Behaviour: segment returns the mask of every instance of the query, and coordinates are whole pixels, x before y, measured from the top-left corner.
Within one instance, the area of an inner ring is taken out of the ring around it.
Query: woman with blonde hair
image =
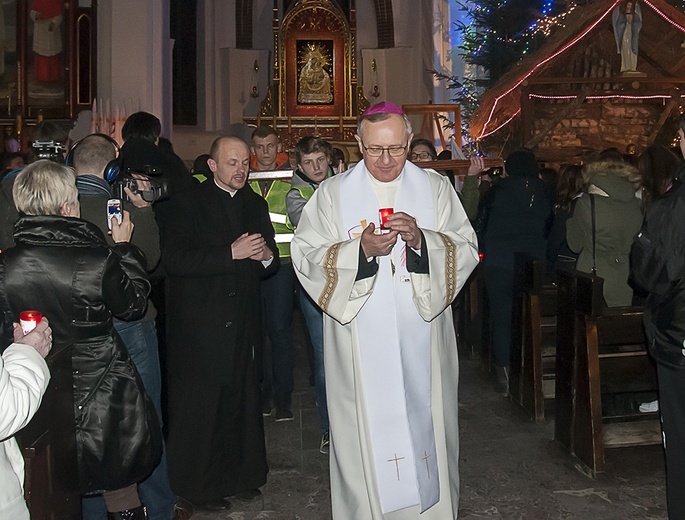
[[[124,212],[121,224],[112,218],[112,236],[116,245],[109,247],[98,227],[80,218],[80,208],[73,170],[51,161],[41,160],[26,167],[16,178],[13,189],[15,203],[21,216],[13,229],[16,246],[0,254],[0,309],[5,317],[16,318],[23,309],[37,309],[50,320],[56,346],[73,345],[72,359],[76,445],[80,490],[85,495],[103,493],[110,518],[136,520],[145,518],[145,511],[139,500],[136,483],[146,478],[158,462],[161,454],[161,433],[153,405],[145,393],[138,374],[113,326],[112,318],[133,319],[143,316],[150,288],[141,251],[129,243],[133,227],[128,214]]]

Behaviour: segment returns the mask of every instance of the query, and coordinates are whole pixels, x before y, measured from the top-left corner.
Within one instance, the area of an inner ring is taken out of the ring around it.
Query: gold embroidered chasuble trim
[[[325,256],[324,267],[326,282],[323,290],[318,300],[318,303],[323,312],[327,312],[333,293],[338,283],[337,260],[341,243],[337,243],[330,247],[327,251]]]
[[[438,233],[442,240],[445,248],[445,275],[446,297],[446,305],[449,306],[456,296],[457,278],[457,265],[456,246],[444,233]]]

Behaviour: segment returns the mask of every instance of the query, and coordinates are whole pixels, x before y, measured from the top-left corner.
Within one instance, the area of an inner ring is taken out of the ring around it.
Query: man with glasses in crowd
[[[458,365],[455,334],[450,305],[477,263],[476,236],[447,178],[421,169],[406,160],[412,136],[410,121],[398,106],[384,101],[369,108],[360,119],[356,137],[364,160],[351,170],[324,181],[305,206],[291,246],[292,261],[303,287],[324,311],[324,350],[330,424],[331,480],[333,518],[436,519],[456,518],[458,503],[458,446],[457,395]]]

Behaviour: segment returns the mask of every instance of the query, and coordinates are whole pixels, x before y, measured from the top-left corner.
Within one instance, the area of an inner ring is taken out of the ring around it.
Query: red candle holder
[[[23,334],[25,335],[32,331],[42,319],[42,312],[35,310],[26,310],[21,312],[20,313],[19,318],[20,324],[22,328]]]
[[[388,217],[394,213],[394,208],[380,208],[379,210],[380,226],[382,230],[389,230],[388,221]]]

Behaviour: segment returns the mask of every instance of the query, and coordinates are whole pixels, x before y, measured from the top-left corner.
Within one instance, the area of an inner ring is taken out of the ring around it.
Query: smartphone
[[[109,199],[107,202],[107,221],[108,227],[111,231],[112,226],[111,223],[112,218],[116,218],[119,224],[121,224],[123,219],[122,210],[122,201],[119,199]]]

